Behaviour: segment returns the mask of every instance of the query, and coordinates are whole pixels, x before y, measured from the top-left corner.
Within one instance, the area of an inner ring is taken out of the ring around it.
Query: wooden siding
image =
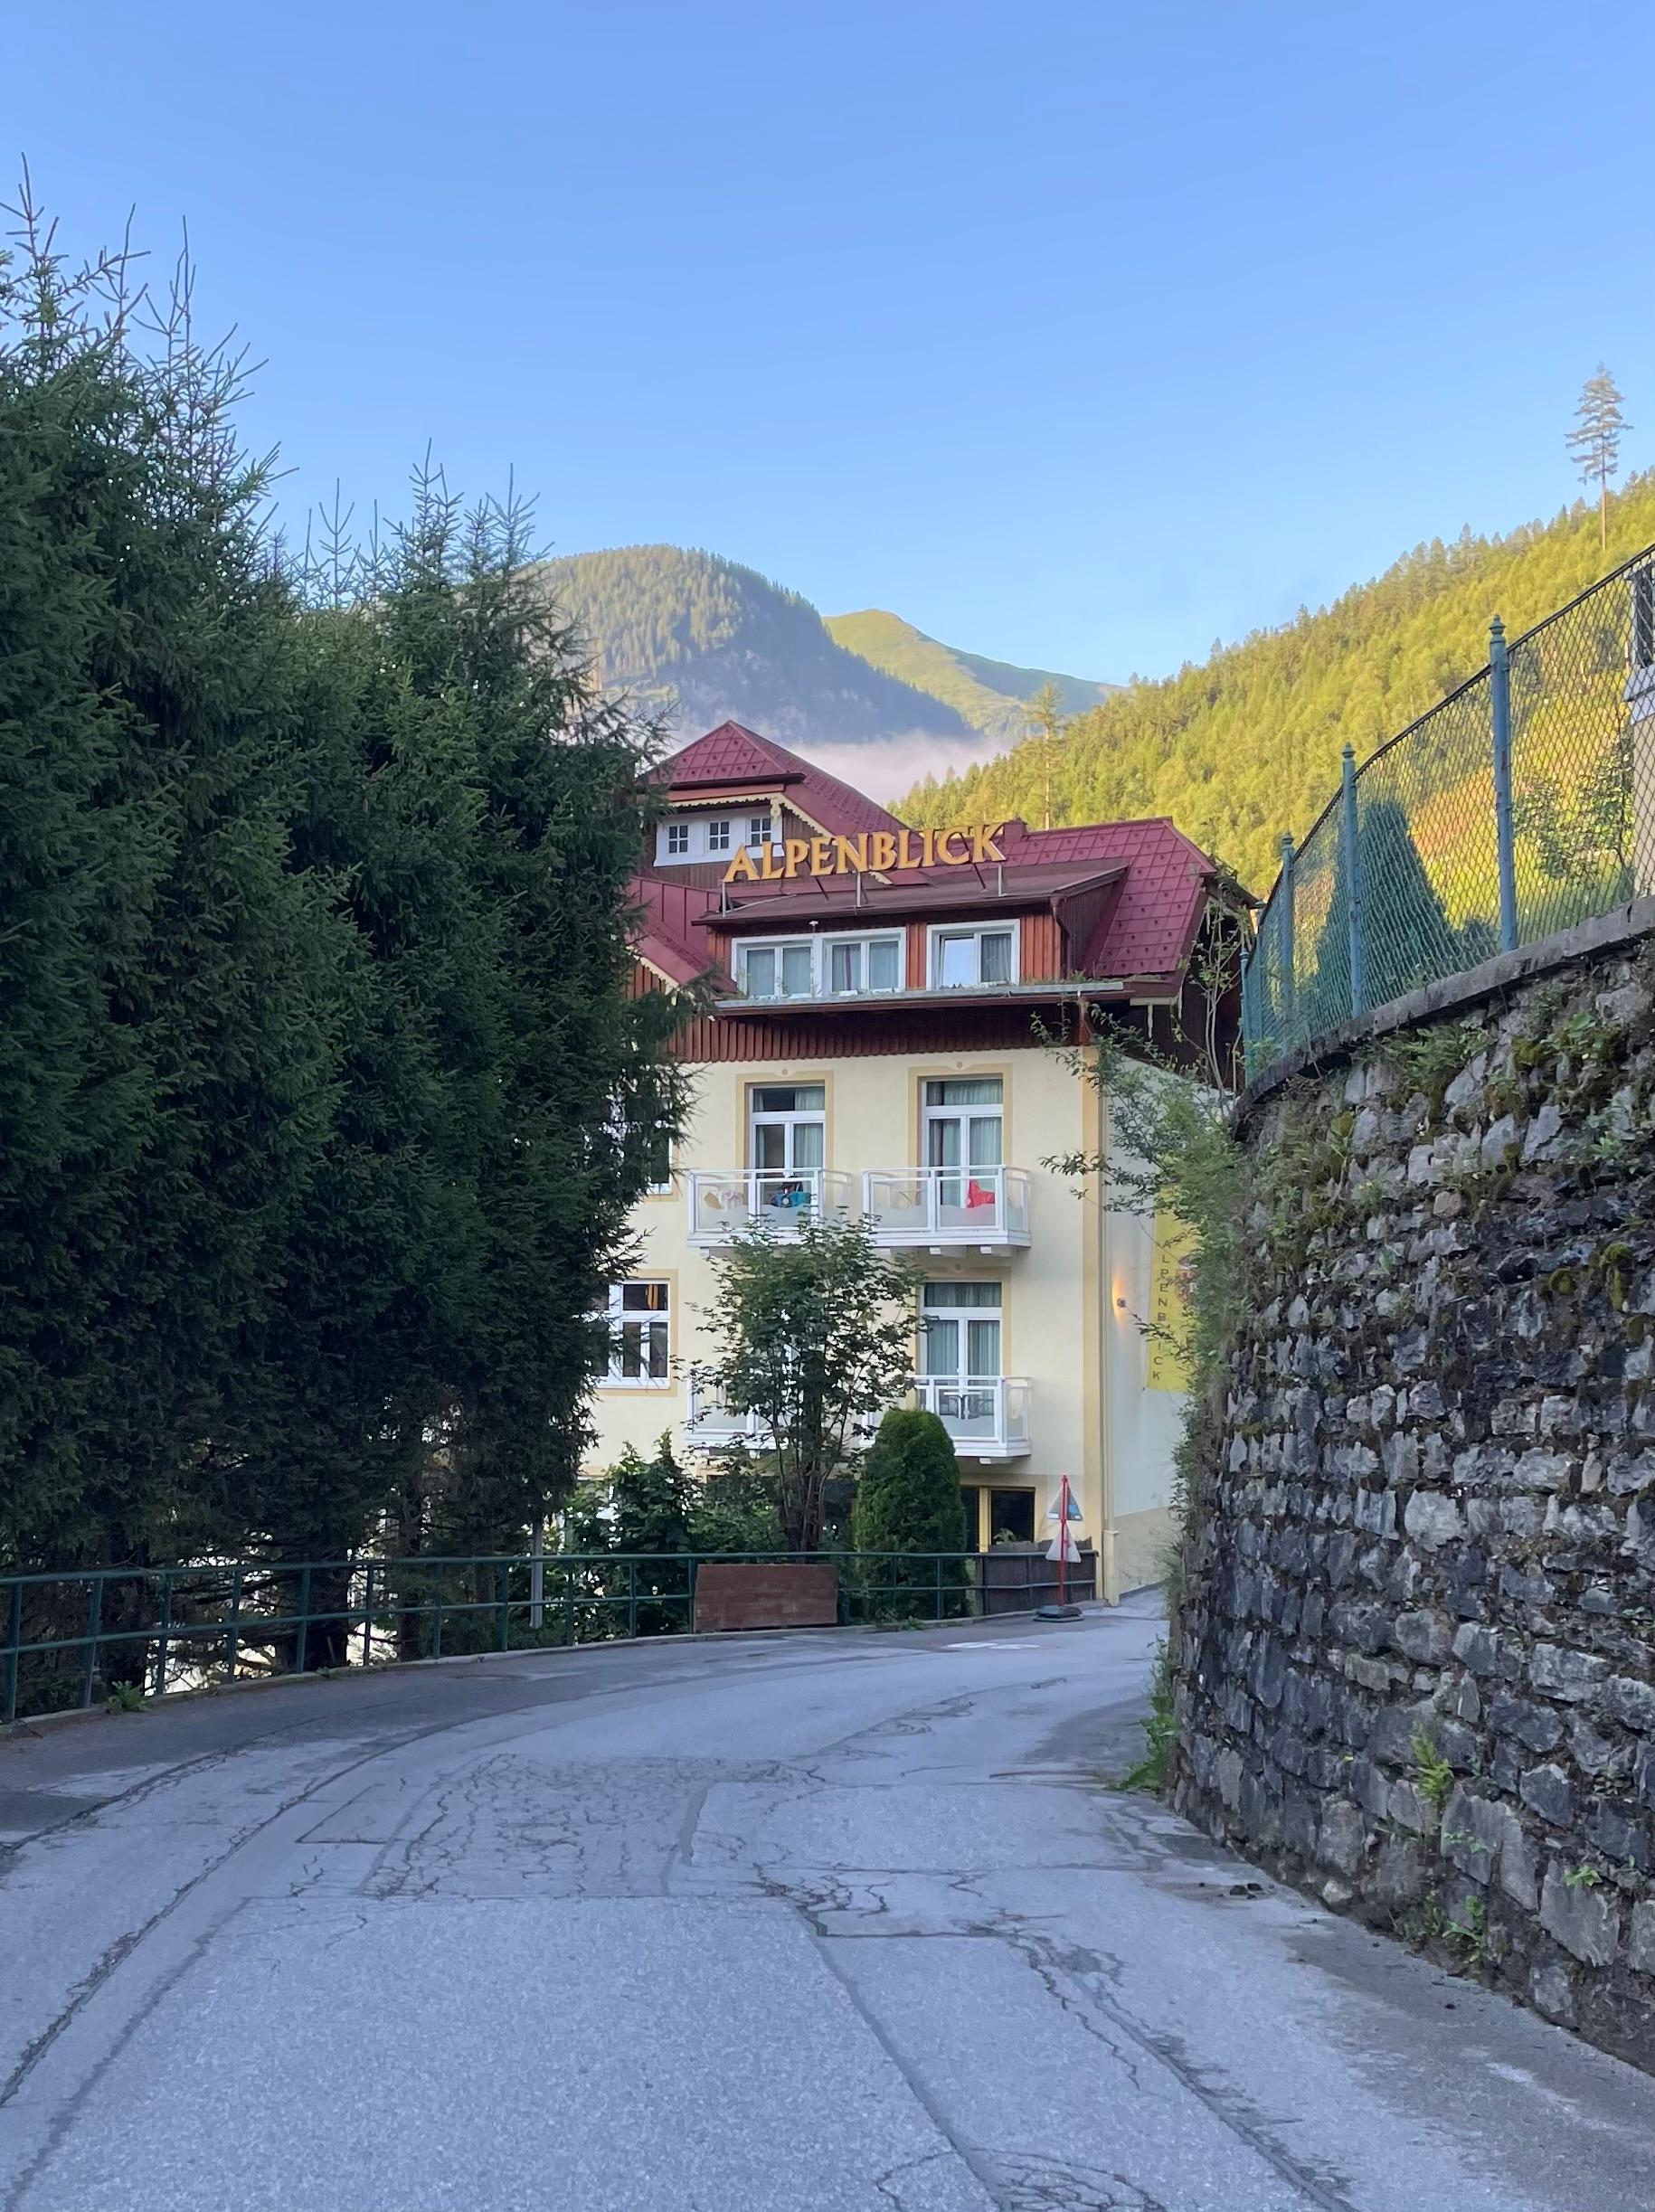
[[[1057,980],[1064,973],[1062,933],[1055,918],[1049,911],[1024,915],[1021,922],[1020,972],[1024,980]]]
[[[1037,1022],[1051,1035],[1063,1029],[1063,1007],[1005,1004],[993,1006],[906,1007],[857,1016],[705,1016],[687,1023],[674,1040],[676,1056],[689,1062],[721,1063],[979,1052],[1040,1046]]]

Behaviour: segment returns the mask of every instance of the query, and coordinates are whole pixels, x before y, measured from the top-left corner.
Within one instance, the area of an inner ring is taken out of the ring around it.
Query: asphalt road
[[[1655,2083],[1265,1882],[1151,1802],[1106,1787],[1130,1754],[1156,1622],[1143,1604],[1082,1621],[600,1648],[281,1687],[0,1740],[0,2207],[20,2212],[1649,2212],[1655,2200]]]

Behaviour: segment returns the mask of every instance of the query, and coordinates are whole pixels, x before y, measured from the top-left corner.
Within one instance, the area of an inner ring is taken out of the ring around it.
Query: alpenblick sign
[[[852,837],[822,835],[813,838],[792,838],[752,851],[738,849],[726,870],[723,882],[774,881],[803,874],[816,876],[951,867],[1004,860],[998,841],[1006,826],[1002,822],[992,827],[913,831],[863,833]]]

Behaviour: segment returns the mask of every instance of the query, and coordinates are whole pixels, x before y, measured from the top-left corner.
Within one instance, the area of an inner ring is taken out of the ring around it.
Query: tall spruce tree
[[[117,261],[74,278],[34,232],[0,281],[0,1557],[34,1564],[258,1549],[274,1556],[346,1551],[392,1510],[411,1543],[513,1541],[573,1477],[602,1333],[587,1319],[626,1253],[628,1212],[650,1178],[653,1139],[676,1126],[683,1081],[664,1049],[679,1011],[668,994],[629,995],[628,883],[643,843],[653,733],[603,700],[526,568],[524,512],[485,506],[466,517],[433,477],[419,479],[412,519],[374,558],[284,562],[259,525],[267,477],[235,444],[236,364],[194,341],[186,288],[147,337]]]
[[[7,726],[0,760],[0,1552],[32,1561],[177,1552],[214,1538],[236,1461],[239,1330],[279,1271],[286,1233],[330,1127],[340,933],[321,891],[287,868],[288,757],[294,734],[291,598],[269,564],[253,520],[265,484],[230,435],[236,364],[194,340],[185,291],[176,290],[153,345],[137,346],[123,263],[71,275],[26,213],[22,251],[0,281],[0,718]]]
[[[1619,449],[1621,435],[1629,428],[1622,411],[1623,399],[1605,364],[1600,363],[1596,373],[1584,386],[1576,413],[1577,427],[1566,434],[1565,442],[1585,483],[1597,486],[1601,548],[1607,551],[1609,487],[1619,471]]]

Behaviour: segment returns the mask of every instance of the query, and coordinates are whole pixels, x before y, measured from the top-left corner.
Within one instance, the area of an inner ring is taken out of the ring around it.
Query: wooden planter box
[[[782,1562],[725,1562],[703,1564],[696,1574],[693,1625],[697,1632],[833,1626],[838,1622],[837,1570],[830,1564],[803,1560]]]

